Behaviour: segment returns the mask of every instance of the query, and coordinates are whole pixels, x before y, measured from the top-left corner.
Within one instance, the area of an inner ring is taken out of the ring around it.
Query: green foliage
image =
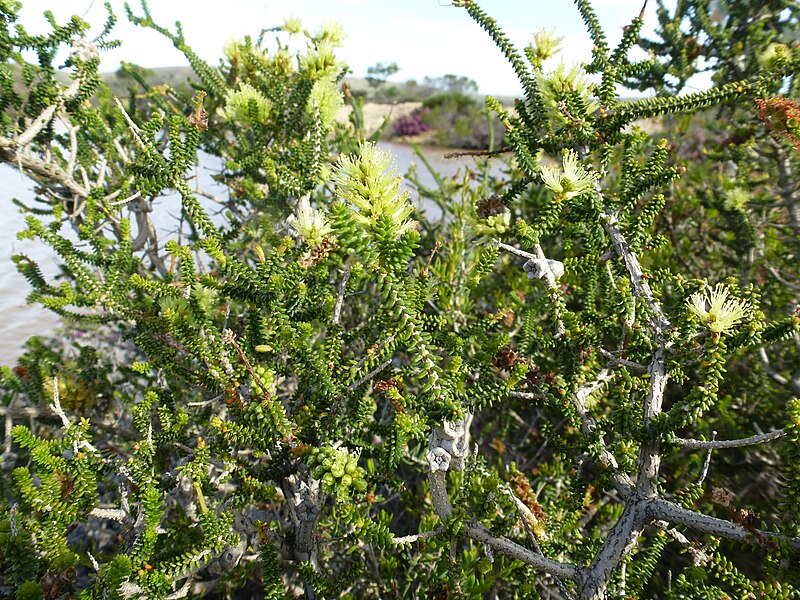
[[[311,34],[297,21],[228,44],[220,67],[208,65],[187,45],[181,24],[160,27],[145,2],[127,18],[168,38],[193,65],[195,91],[153,85],[131,65],[129,99],[116,98],[98,77],[98,51],[113,44],[113,12],[98,40],[84,40],[88,25],[77,18],[35,37],[15,25],[19,3],[0,1],[0,159],[30,178],[38,195],[20,235],[50,247],[62,268],[52,280],[27,256],[14,257],[37,302],[65,318],[66,343],[31,339],[17,366],[0,370],[0,395],[9,426],[1,459],[0,586],[18,598],[315,597],[789,598],[798,595],[800,415],[798,373],[798,103],[797,10],[785,3],[687,2],[658,9],[659,40],[642,40],[643,15],[634,16],[613,48],[588,0],[575,2],[594,46],[589,64],[551,66],[560,40],[543,31],[521,52],[476,1],[456,1],[494,41],[521,81],[524,96],[510,108],[489,97],[483,110],[470,96],[474,81],[450,75],[434,83],[446,92],[427,100],[428,118],[454,122],[460,145],[477,137],[505,160],[500,177],[481,155],[459,182],[433,172],[434,188],[407,174],[421,201],[440,208],[434,219],[413,205],[389,154],[363,131],[363,103],[340,84],[347,67],[336,56],[343,32],[331,23]],[[716,87],[684,95],[673,94],[710,63]],[[62,84],[53,57],[68,46],[70,83]],[[213,191],[194,179],[200,160],[213,163]],[[618,90],[622,85],[657,92],[648,98],[622,102]],[[349,126],[333,118],[346,100],[353,107]],[[158,205],[176,220],[156,224]],[[634,58],[637,45],[651,52],[645,61]]]
[[[491,115],[472,96],[459,92],[437,93],[423,101],[423,107],[427,110],[422,118],[424,122],[434,129],[434,139],[436,143],[448,147],[472,149],[485,149],[492,150],[502,145],[504,137],[504,130],[498,120]]]

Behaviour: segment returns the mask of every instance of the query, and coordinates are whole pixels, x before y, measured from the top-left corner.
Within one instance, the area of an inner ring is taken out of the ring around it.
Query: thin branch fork
[[[621,366],[629,368],[636,371],[642,372],[647,371],[647,366],[639,363],[622,358],[611,352],[603,348],[599,348],[598,350],[600,354],[611,361],[609,366]]]
[[[513,254],[527,259],[530,261],[536,261],[543,265],[543,275],[555,308],[556,337],[562,337],[566,332],[563,320],[559,314],[558,303],[561,294],[556,275],[551,267],[551,261],[546,256],[540,244],[535,244],[535,254],[532,254],[503,243],[496,239],[492,242],[499,248]]]
[[[15,139],[11,141],[12,145],[21,148],[27,146],[42,130],[52,119],[56,110],[62,106],[64,101],[74,98],[80,90],[81,80],[77,78],[64,92],[60,99],[49,106],[32,122],[28,129]],[[0,139],[0,146],[5,145],[3,139]]]
[[[576,392],[572,397],[572,403],[581,422],[581,433],[588,437],[592,437],[597,426],[595,419],[589,415],[586,403],[587,399],[612,376],[608,369],[602,369],[594,379]],[[618,487],[628,489],[633,486],[633,482],[627,474],[619,471],[619,465],[614,455],[602,444],[600,459],[604,465],[611,468],[614,473],[613,477]]]
[[[76,198],[85,198],[89,191],[76,181],[67,173],[56,165],[50,164],[37,159],[28,154],[16,151],[9,147],[2,144],[5,139],[0,135],[0,163],[15,164],[21,172],[28,171],[37,177],[60,185]]]
[[[698,547],[682,533],[665,521],[657,521],[653,523],[680,544],[692,557],[692,561],[694,565],[705,565],[713,558],[707,554],[703,549]]]

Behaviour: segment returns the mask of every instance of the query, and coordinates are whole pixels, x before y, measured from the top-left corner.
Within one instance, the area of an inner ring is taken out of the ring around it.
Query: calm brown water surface
[[[10,258],[15,254],[25,254],[38,263],[46,277],[51,280],[58,272],[58,264],[51,250],[38,241],[18,240],[15,234],[25,228],[24,216],[11,200],[16,198],[28,205],[32,204],[33,196],[31,182],[6,165],[0,165],[0,281],[0,313],[4,317],[0,321],[0,364],[11,365],[22,352],[24,342],[33,335],[51,335],[59,324],[59,318],[39,305],[27,305],[26,299],[31,289],[24,277],[18,273]],[[424,152],[426,157],[443,176],[453,176],[475,162],[469,157],[447,160],[442,157],[449,150],[431,147],[425,147]],[[410,146],[388,142],[381,145],[394,154],[398,170],[403,173],[419,160]],[[166,216],[177,212],[176,198],[163,198],[155,209],[157,222],[160,215]],[[206,189],[214,185],[209,175],[214,171],[213,165],[200,165],[201,185]],[[433,187],[434,182],[424,166],[419,163],[418,171],[422,184]],[[161,244],[167,239],[163,233],[159,236]],[[215,193],[222,194],[218,188]]]

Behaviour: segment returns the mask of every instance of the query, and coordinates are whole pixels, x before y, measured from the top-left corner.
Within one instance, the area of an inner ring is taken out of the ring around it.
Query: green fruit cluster
[[[313,448],[307,458],[306,463],[311,470],[312,477],[322,482],[323,490],[328,493],[335,494],[338,499],[346,499],[353,489],[362,493],[367,490],[366,471],[357,465],[357,455],[351,453],[345,448],[335,449],[329,446]]]
[[[251,377],[250,380],[251,387],[254,395],[260,397],[266,395],[272,396],[277,392],[276,377],[275,372],[262,365],[257,365],[252,368],[258,379]]]

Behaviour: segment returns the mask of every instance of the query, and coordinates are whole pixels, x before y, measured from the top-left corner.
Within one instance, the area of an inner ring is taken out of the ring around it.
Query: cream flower
[[[320,40],[326,40],[336,47],[341,47],[346,36],[343,26],[339,23],[334,21],[329,20],[322,23],[319,30],[316,35],[316,38]]]
[[[581,165],[575,152],[571,150],[565,150],[562,157],[563,170],[556,167],[540,166],[540,172],[544,185],[562,199],[569,199],[593,189],[598,176],[595,172],[588,170]]]
[[[746,189],[737,186],[724,192],[723,206],[728,210],[744,210],[750,199],[750,195]]]
[[[272,105],[271,101],[264,96],[254,87],[247,83],[240,83],[237,89],[228,91],[225,102],[225,107],[222,113],[223,117],[242,125],[250,125],[266,122]]]
[[[533,37],[533,42],[530,46],[533,53],[540,62],[546,60],[556,55],[564,38],[556,36],[553,30],[540,29]]]
[[[307,242],[312,247],[318,246],[333,231],[327,219],[323,213],[311,207],[307,196],[299,199],[294,214],[288,217],[287,222],[291,228],[293,234]]]
[[[576,119],[583,120],[596,111],[600,105],[593,97],[595,87],[588,78],[584,69],[578,65],[568,67],[562,62],[555,70],[540,79],[540,87],[543,100],[552,118],[563,125],[572,125]],[[564,114],[563,105],[568,97],[574,100],[569,104],[573,104],[578,98],[583,105],[584,114]]]
[[[499,235],[501,235],[509,230],[511,226],[511,214],[509,210],[504,210],[503,212],[493,215],[491,215],[484,219],[477,219],[467,225],[466,230],[468,237],[473,237],[479,242],[486,242]]]
[[[413,228],[416,223],[409,218],[415,208],[407,201],[410,195],[407,190],[401,190],[401,178],[393,167],[394,161],[390,154],[371,142],[361,143],[359,156],[342,156],[339,160],[332,178],[338,195],[349,202],[355,209],[352,216],[369,230],[382,217],[388,217],[392,222],[395,235],[399,236]]]
[[[335,77],[343,65],[337,59],[335,53],[335,45],[328,39],[324,39],[313,45],[309,45],[306,55],[299,57],[301,70],[309,72],[314,78]]]
[[[309,112],[313,111],[313,106],[315,102],[324,128],[329,129],[333,128],[335,124],[337,114],[344,103],[344,99],[341,91],[335,81],[331,78],[323,78],[315,82],[309,96],[308,105]]]
[[[293,17],[288,17],[285,21],[283,26],[283,30],[293,35],[298,35],[302,30],[302,22],[299,18]]]
[[[723,334],[729,332],[731,328],[744,319],[747,314],[747,303],[741,300],[729,297],[729,289],[723,284],[717,284],[713,289],[706,293],[696,293],[691,296],[688,302],[688,310],[698,317],[702,324],[714,333]]]

